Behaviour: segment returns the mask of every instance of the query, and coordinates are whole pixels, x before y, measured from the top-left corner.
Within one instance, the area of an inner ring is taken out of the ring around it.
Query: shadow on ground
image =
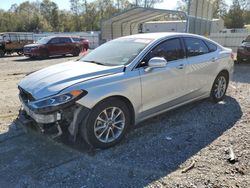
[[[246,83],[250,83],[250,62],[248,63],[235,64],[234,71],[235,73],[232,79],[232,81],[237,82]],[[240,74],[236,74],[238,73],[240,72]]]
[[[241,108],[235,99],[227,96],[224,101],[218,104],[214,104],[207,100],[200,101],[163,114],[145,121],[131,130],[122,143],[112,148],[105,150],[98,150],[90,151],[86,144],[73,146],[59,142],[52,141],[36,134],[25,134],[19,127],[11,126],[8,132],[0,135],[0,185],[4,187],[24,187],[28,186],[33,187],[43,187],[47,186],[54,187],[142,187],[147,185],[154,181],[159,179],[178,169],[180,165],[223,134],[224,132],[233,127],[236,122],[241,118],[242,114]]]

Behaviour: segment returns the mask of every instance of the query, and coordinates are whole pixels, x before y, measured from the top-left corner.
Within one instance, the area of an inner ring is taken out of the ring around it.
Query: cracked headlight
[[[87,94],[87,92],[83,90],[74,90],[68,93],[62,94],[61,94],[53,96],[43,99],[35,101],[31,101],[30,100],[29,105],[32,109],[32,110],[43,113],[46,113],[58,110],[62,108],[67,107],[71,105],[77,100]]]

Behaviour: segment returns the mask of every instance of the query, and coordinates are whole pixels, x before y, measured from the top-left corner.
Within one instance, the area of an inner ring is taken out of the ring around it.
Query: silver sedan
[[[91,52],[78,61],[73,61],[52,66],[28,75],[19,83],[20,97],[23,106],[20,115],[20,122],[24,119],[29,119],[29,123],[37,125],[44,131],[53,127],[57,128],[57,137],[66,131],[75,140],[79,134],[93,147],[104,148],[110,147],[120,142],[129,127],[151,117],[194,101],[210,97],[212,101],[217,102],[223,100],[233,71],[232,51],[206,38],[197,35],[180,33],[153,33],[135,35],[119,38],[106,43]]]

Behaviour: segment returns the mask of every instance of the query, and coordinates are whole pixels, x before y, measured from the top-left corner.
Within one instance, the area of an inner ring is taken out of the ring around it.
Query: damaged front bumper
[[[22,105],[23,109],[27,114],[28,115],[38,123],[45,124],[54,123],[60,121],[62,117],[60,112],[55,112],[48,114],[40,114],[36,113],[26,106],[26,104],[22,102]]]
[[[22,103],[22,108],[20,109],[18,117],[16,121],[17,124],[22,125],[26,129],[31,126],[38,128],[43,133],[47,133],[51,134],[53,138],[55,138],[62,135],[63,133],[68,132],[71,137],[71,139],[75,141],[79,128],[79,126],[83,123],[85,118],[86,118],[90,111],[90,109],[80,106],[76,104],[75,105],[68,108],[61,109],[60,111],[53,112],[46,114],[40,114],[36,113],[26,106],[25,103]]]

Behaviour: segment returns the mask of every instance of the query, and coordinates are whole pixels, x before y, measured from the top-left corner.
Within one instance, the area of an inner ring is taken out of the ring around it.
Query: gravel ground
[[[17,96],[18,92],[16,84],[26,74],[50,65],[74,59],[73,57],[55,58],[40,61],[17,56],[0,58],[0,179],[0,187],[133,187],[214,187],[234,187],[249,188],[250,184],[250,98],[250,64],[236,65],[234,77],[229,87],[225,100],[217,104],[213,104],[209,100],[205,100],[187,105],[143,122],[130,131],[121,144],[107,150],[90,150],[86,144],[71,145],[63,140],[53,141],[37,133],[31,132],[27,134],[21,128],[16,126],[13,122],[17,115],[20,104]],[[237,160],[233,163],[228,162],[230,146],[235,154]]]

